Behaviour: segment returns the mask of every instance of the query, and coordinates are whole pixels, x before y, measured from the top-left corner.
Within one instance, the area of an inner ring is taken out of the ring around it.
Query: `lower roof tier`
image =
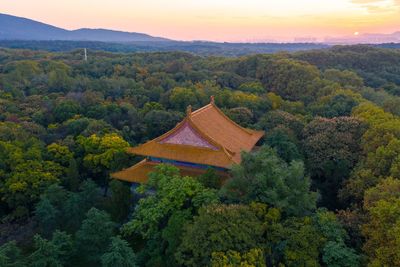
[[[172,160],[190,162],[198,164],[202,164],[212,166],[226,168],[231,168],[234,164],[238,164],[240,160],[237,160],[229,154],[223,149],[215,150],[207,148],[185,145],[181,145],[164,143],[160,143],[154,140],[146,143],[138,146],[139,147],[128,148],[127,152],[134,154],[148,157],[152,157],[163,158]]]
[[[146,159],[142,161],[131,167],[115,173],[111,174],[112,178],[129,182],[134,183],[146,183],[148,179],[148,173],[156,171],[155,167],[161,163],[149,161]],[[184,166],[174,166],[179,168],[181,176],[188,176],[195,177],[203,174],[207,172],[207,169],[195,168]],[[229,174],[227,172],[216,170],[215,173],[223,179],[229,178]]]

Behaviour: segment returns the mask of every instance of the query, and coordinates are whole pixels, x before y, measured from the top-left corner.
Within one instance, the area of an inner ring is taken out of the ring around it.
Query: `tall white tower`
[[[87,61],[87,50],[88,49],[84,48],[84,61]]]

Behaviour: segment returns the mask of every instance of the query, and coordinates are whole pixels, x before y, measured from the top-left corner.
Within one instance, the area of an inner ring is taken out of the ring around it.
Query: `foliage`
[[[108,212],[113,220],[117,222],[121,222],[127,218],[131,208],[133,200],[131,191],[130,186],[119,181],[115,180],[110,182],[111,196],[108,203]]]
[[[1,45],[34,46],[37,51],[0,49],[0,204],[1,233],[0,266],[96,266],[103,265],[178,266],[183,265],[250,266],[398,266],[399,207],[400,97],[400,53],[395,49],[385,49],[369,46],[338,46],[320,50],[291,53],[261,54],[238,57],[221,57],[286,48],[290,50],[311,46],[298,44],[192,44],[181,49],[202,54],[218,54],[215,58],[180,52],[131,53],[127,54],[90,50],[90,61],[82,61],[82,51],[69,48],[86,47],[145,51],[149,46],[92,43],[66,42],[5,42]],[[209,103],[210,96],[215,96],[215,104],[240,126],[265,131],[265,136],[254,150],[243,154],[241,164],[232,168],[233,179],[220,181],[212,170],[196,178],[182,177],[176,169],[164,165],[150,176],[149,183],[132,194],[128,185],[110,179],[110,173],[130,166],[140,159],[126,154],[126,149],[162,135],[182,119],[187,106],[192,105],[194,110]],[[41,50],[50,46],[57,50],[68,48],[68,52],[50,53]],[[160,44],[150,49],[165,50],[171,49]],[[315,191],[319,191],[321,197],[317,204]],[[122,233],[129,244],[119,238]]]
[[[108,251],[101,257],[102,267],[113,267],[117,266],[126,267],[133,267],[137,266],[135,262],[135,256],[132,250],[127,242],[118,237],[113,237]]]
[[[371,188],[365,192],[364,206],[369,216],[369,220],[363,227],[363,233],[367,240],[364,245],[364,249],[370,257],[371,266],[387,265],[388,266],[397,266],[400,262],[400,245],[398,237],[400,226],[400,181],[392,178],[389,178],[379,183],[376,187]]]
[[[40,202],[36,205],[35,214],[36,217],[39,223],[39,227],[41,228],[41,232],[47,237],[48,236],[56,229],[57,225],[58,210],[53,206],[48,198],[42,198]]]
[[[154,194],[150,194],[144,198],[140,199],[131,221],[124,225],[123,232],[127,235],[138,234],[145,239],[150,240],[148,244],[153,244],[150,242],[157,242],[157,247],[149,247],[143,252],[148,254],[152,261],[156,261],[154,256],[155,250],[160,250],[156,255],[162,256],[165,249],[165,254],[168,255],[166,259],[160,259],[161,262],[170,261],[174,262],[173,256],[181,238],[183,225],[204,205],[218,203],[217,192],[213,189],[205,188],[202,184],[191,177],[180,177],[178,168],[168,165],[159,165],[156,172],[150,174],[148,184],[139,189],[142,193],[149,189],[156,190]]]
[[[251,249],[250,251],[242,254],[238,252],[230,250],[226,253],[222,252],[216,252],[212,253],[211,266],[214,267],[231,267],[235,266],[260,267],[265,266],[265,260],[261,249]]]
[[[361,121],[351,117],[340,117],[332,119],[317,118],[310,122],[304,130],[304,150],[313,181],[321,192],[323,205],[330,208],[334,208],[338,207],[336,196],[341,185],[349,176],[351,171],[358,161],[361,153],[360,140],[363,133],[363,125]]]
[[[248,203],[255,201],[265,203],[281,209],[286,215],[302,215],[310,212],[315,209],[317,193],[310,191],[310,181],[304,174],[304,167],[302,163],[294,161],[288,164],[278,157],[272,148],[264,147],[253,153],[242,153],[242,164],[234,167],[233,171],[233,177],[225,183],[221,191],[221,196],[231,202],[237,202]]]
[[[45,266],[64,266],[68,262],[69,258],[72,254],[73,247],[71,237],[63,232],[55,232],[51,241],[44,239],[37,234],[34,238],[34,245],[36,250],[32,253],[29,257],[30,266],[40,267]]]
[[[76,244],[80,257],[83,257],[83,259],[90,263],[96,263],[100,262],[100,258],[106,251],[109,243],[113,234],[114,229],[114,225],[110,219],[109,215],[105,212],[99,210],[95,208],[91,208],[86,215],[86,219],[82,223],[81,227],[76,234]]]
[[[294,160],[303,160],[303,155],[302,155],[298,146],[298,142],[297,137],[293,136],[292,131],[288,129],[283,126],[277,126],[266,134],[265,142],[271,147],[275,149],[279,157],[283,159],[288,163]]]
[[[194,211],[204,205],[218,202],[215,190],[207,189],[194,179],[190,177],[180,177],[178,168],[167,165],[160,165],[156,167],[158,171],[151,174],[149,178],[148,183],[142,190],[146,188],[154,188],[156,193],[140,200],[134,216],[133,220],[126,225],[125,229],[128,233],[137,232],[146,238],[156,234],[159,229],[161,221],[166,219],[174,212],[184,208]]]
[[[15,241],[10,241],[10,242],[3,244],[0,248],[0,265],[6,267],[21,267],[26,266],[26,263],[22,257],[21,252],[21,251],[17,246],[17,245]]]
[[[211,205],[199,210],[199,215],[195,217],[193,223],[187,226],[180,246],[176,255],[177,261],[186,266],[201,266],[210,264],[210,259],[213,252],[222,252],[230,250],[241,252],[246,252],[260,245],[262,230],[262,225],[253,211],[249,207],[240,205]]]

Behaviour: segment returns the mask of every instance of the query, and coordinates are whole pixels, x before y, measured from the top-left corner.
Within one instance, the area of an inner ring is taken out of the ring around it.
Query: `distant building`
[[[179,168],[182,176],[197,176],[205,173],[209,168],[213,168],[222,179],[228,177],[228,171],[233,165],[241,163],[241,151],[252,151],[256,144],[265,133],[262,131],[257,131],[241,127],[230,119],[215,105],[213,96],[211,99],[211,103],[197,110],[192,111],[189,105],[185,119],[179,123],[176,127],[163,135],[144,144],[128,149],[129,153],[146,157],[146,158],[137,164],[129,168],[112,174],[113,178],[134,183],[145,183],[150,172],[154,171],[154,167],[161,163],[171,164]]]

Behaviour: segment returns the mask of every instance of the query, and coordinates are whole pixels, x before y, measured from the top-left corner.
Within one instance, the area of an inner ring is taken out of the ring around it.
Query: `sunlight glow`
[[[252,41],[280,40],[287,41],[296,38],[321,38],[348,35],[352,36],[359,32],[388,33],[400,30],[400,0],[296,0],[201,0],[149,0],[145,1],[131,0],[57,0],[5,0],[0,2],[0,12],[30,18],[68,29],[74,29],[83,27],[98,28],[109,28],[128,31],[142,32],[157,36],[162,36],[180,40]]]

